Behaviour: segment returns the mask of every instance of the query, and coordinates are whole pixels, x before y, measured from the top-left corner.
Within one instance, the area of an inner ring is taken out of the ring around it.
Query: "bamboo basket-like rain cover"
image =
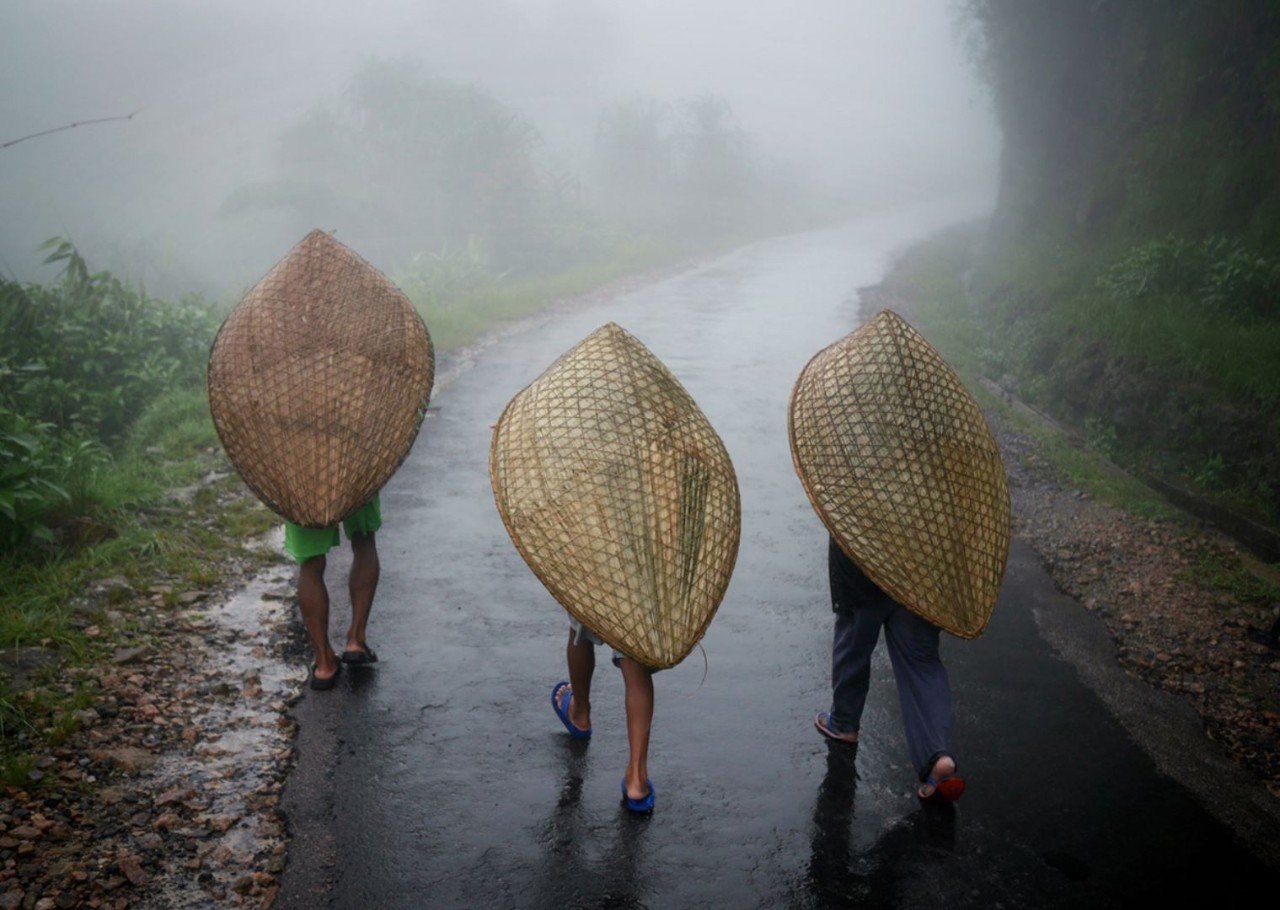
[[[794,465],[812,504],[844,552],[884,591],[917,614],[962,638],[977,638],[988,623],[1001,583],[1009,549],[1010,501],[1006,475],[998,447],[975,401],[935,349],[898,315],[886,309],[854,332],[817,354],[802,371],[791,396],[789,427]]]
[[[213,343],[208,368],[208,393],[215,426],[231,461],[248,486],[275,512],[304,527],[331,527],[372,498],[408,455],[427,407],[434,376],[434,355],[424,323],[404,294],[372,265],[322,231],[312,231],[256,284],[226,319]]]
[[[615,648],[655,671],[678,664],[702,637],[726,590],[737,554],[740,532],[740,499],[735,473],[723,443],[686,390],[650,351],[620,327],[610,322],[586,338],[510,401],[494,431],[489,469],[499,512],[517,549],[549,591],[571,614]]]

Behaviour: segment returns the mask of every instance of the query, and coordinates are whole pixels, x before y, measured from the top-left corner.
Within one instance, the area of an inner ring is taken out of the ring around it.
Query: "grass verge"
[[[561,300],[576,296],[618,280],[676,260],[690,253],[688,249],[651,241],[631,240],[615,247],[610,254],[600,260],[576,265],[554,274],[513,277],[487,275],[479,278],[446,300],[428,300],[409,292],[429,328],[436,350],[445,351],[464,346],[498,324],[527,316]]]
[[[1003,397],[990,391],[981,380],[989,371],[996,361],[991,352],[992,335],[976,310],[965,287],[966,275],[973,266],[982,228],[972,225],[947,230],[908,251],[897,263],[881,287],[891,306],[893,301],[907,301],[924,334],[954,368],[985,410],[998,415],[1016,430],[1036,440],[1042,453],[1079,489],[1100,500],[1130,512],[1149,517],[1170,518],[1181,513],[1144,484],[1111,462],[1106,454],[1089,448],[1083,442],[1032,412],[1012,406]]]

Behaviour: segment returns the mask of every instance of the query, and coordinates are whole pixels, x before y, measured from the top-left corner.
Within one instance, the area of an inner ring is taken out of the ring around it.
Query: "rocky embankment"
[[[1233,567],[1240,561],[1236,546],[1219,535],[1187,520],[1155,520],[1135,516],[1093,499],[1068,483],[1034,440],[997,419],[997,432],[1010,474],[1016,532],[1038,551],[1058,585],[1104,621],[1117,647],[1118,659],[1128,672],[1186,699],[1202,717],[1206,732],[1236,760],[1256,773],[1276,797],[1280,797],[1280,652],[1250,638],[1250,629],[1269,629],[1278,605],[1264,604],[1208,580],[1213,567]]]
[[[79,711],[77,729],[58,747],[39,750],[25,785],[0,791],[0,909],[267,906],[273,904],[285,857],[285,826],[277,807],[285,773],[291,763],[293,736],[284,713],[306,679],[300,661],[284,662],[285,653],[295,647],[288,565],[262,571],[232,566],[218,589],[176,592],[163,580],[144,590],[134,590],[122,579],[111,579],[86,592],[80,611],[102,623],[127,622],[132,628],[115,636],[121,643],[102,666],[61,670],[58,684],[88,683],[92,702]],[[55,653],[29,649],[0,655],[17,686]]]

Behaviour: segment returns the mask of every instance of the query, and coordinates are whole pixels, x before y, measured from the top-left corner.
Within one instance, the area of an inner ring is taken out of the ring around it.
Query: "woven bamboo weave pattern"
[[[306,527],[331,527],[374,496],[406,457],[425,413],[434,377],[433,349],[425,326],[407,298],[377,269],[322,231],[312,231],[253,287],[227,318],[213,343],[208,368],[208,390],[214,423],[233,466],[264,503],[284,517]]]
[[[1005,470],[995,441],[975,401],[934,348],[900,317],[886,309],[853,333],[818,353],[802,371],[791,397],[789,428],[794,465],[813,505],[845,553],[883,590],[924,618],[962,638],[978,637],[988,622],[1001,583],[1009,549],[1010,501]]]
[[[499,511],[516,548],[554,597],[572,614],[606,642],[653,670],[677,665],[701,639],[725,592],[736,557],[740,533],[740,504],[736,475],[720,438],[684,388],[645,346],[612,322],[599,329],[558,360],[508,404],[494,432],[490,462],[491,479]]]

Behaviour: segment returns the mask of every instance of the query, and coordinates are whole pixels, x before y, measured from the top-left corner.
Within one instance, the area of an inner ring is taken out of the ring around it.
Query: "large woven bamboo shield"
[[[330,527],[371,499],[390,478],[411,449],[426,410],[434,377],[434,355],[426,327],[408,299],[377,269],[323,231],[312,231],[251,289],[224,322],[213,343],[208,366],[208,393],[215,426],[231,461],[248,486],[275,512],[304,527]]]
[[[740,533],[740,503],[736,476],[723,443],[686,390],[645,346],[612,322],[592,333],[511,400],[496,426],[491,447],[490,474],[498,509],[516,548],[553,596],[576,618],[618,650],[654,670],[677,665],[701,639],[724,594],[736,559]]]
[[[817,354],[801,372],[790,402],[789,429],[794,466],[816,511],[845,553],[884,591],[918,615],[964,639],[979,636],[989,621],[1007,562],[1010,528],[1010,500],[1006,475],[996,442],[975,401],[935,349],[898,315],[886,309],[854,332]]]

